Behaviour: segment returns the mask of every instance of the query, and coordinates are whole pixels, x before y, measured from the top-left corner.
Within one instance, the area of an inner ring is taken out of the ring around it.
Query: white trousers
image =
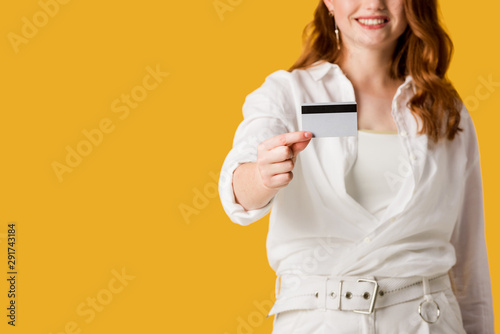
[[[275,316],[272,334],[406,334],[465,334],[459,306],[451,288],[446,289],[430,295],[434,303],[424,303],[424,297],[408,301],[398,304],[374,310],[372,314],[361,314],[350,311],[343,311],[327,309],[299,310],[286,311],[279,313]],[[431,323],[424,321],[421,315],[428,311],[429,313],[428,319],[434,317],[435,322]],[[436,304],[439,309],[439,316],[436,320]],[[429,310],[422,309],[428,306]]]

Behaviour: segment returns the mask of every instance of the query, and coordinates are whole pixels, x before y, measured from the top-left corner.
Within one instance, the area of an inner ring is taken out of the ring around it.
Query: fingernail
[[[309,132],[305,132],[304,135],[306,138],[311,137],[311,133]]]

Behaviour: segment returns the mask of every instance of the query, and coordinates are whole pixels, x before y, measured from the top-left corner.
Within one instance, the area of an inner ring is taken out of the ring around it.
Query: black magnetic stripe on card
[[[317,114],[332,113],[336,113],[357,112],[357,105],[355,104],[341,104],[337,105],[303,105],[302,108],[302,114]]]

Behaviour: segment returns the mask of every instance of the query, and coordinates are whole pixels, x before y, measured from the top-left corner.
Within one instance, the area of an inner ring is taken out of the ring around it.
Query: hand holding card
[[[302,104],[302,130],[312,132],[314,137],[334,137],[357,136],[357,106],[356,102],[333,102],[329,103],[318,103]]]
[[[257,155],[257,166],[262,182],[267,188],[274,189],[278,189],[286,186],[291,180],[293,176],[292,172],[293,170],[297,155],[306,148],[312,137],[312,133],[305,131],[299,131],[291,133],[285,133],[268,139],[259,145]]]

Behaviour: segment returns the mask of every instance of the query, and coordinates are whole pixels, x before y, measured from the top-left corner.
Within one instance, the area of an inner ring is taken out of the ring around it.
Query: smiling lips
[[[387,25],[389,21],[390,20],[386,17],[382,16],[379,16],[375,17],[360,17],[355,19],[359,24],[365,28],[370,29],[378,29],[383,27]]]

